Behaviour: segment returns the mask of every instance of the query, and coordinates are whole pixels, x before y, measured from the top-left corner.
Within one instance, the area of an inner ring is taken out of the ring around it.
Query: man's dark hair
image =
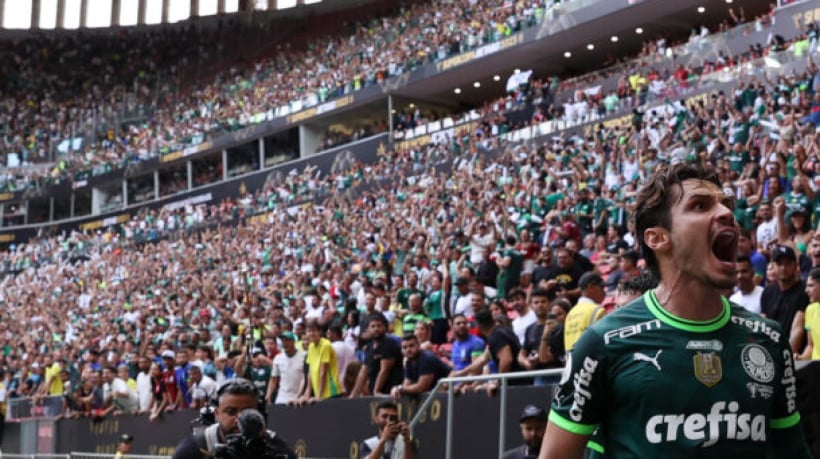
[[[103,367],[107,370],[115,374],[119,373],[118,372],[115,366],[111,365],[110,365]]]
[[[683,182],[687,180],[702,180],[713,184],[722,189],[719,179],[714,171],[696,163],[678,163],[670,166],[662,164],[639,191],[634,205],[636,233],[635,235],[648,269],[660,278],[657,259],[653,251],[647,245],[644,240],[644,234],[647,229],[654,227],[671,228],[670,208],[683,197],[682,188]]]
[[[370,323],[376,321],[383,323],[386,327],[388,325],[388,321],[387,320],[383,314],[378,312],[376,313],[370,314],[368,317],[368,323]]]
[[[533,290],[531,294],[531,298],[540,297],[545,298],[549,298],[549,292],[546,290],[541,288],[537,288]]]
[[[466,321],[467,319],[467,318],[465,314],[461,313],[457,313],[452,316],[452,320],[455,321],[455,319],[459,318],[460,317],[465,319]]]
[[[658,286],[658,278],[652,272],[644,271],[641,274],[633,276],[629,276],[622,282],[620,282],[618,286],[620,290],[627,292],[643,293]]]
[[[408,341],[417,340],[418,338],[412,333],[405,333],[402,337],[402,341]]]
[[[747,263],[752,264],[751,259],[748,255],[744,254],[739,254],[736,259],[736,263]]]
[[[314,319],[310,320],[306,323],[306,329],[312,329],[321,331],[323,329],[322,328],[318,321]]]
[[[394,402],[387,400],[386,400],[379,403],[376,408],[376,412],[377,412],[384,409],[389,410],[393,410],[398,411],[398,407]]]
[[[511,288],[507,295],[507,299],[512,299],[516,297],[526,298],[526,294],[524,290],[520,287],[516,286],[516,287]]]
[[[477,325],[482,328],[492,328],[494,324],[492,313],[487,309],[483,309],[475,314],[474,318]]]
[[[225,381],[218,389],[215,395],[217,404],[221,401],[221,397],[226,394],[237,395],[250,395],[258,399],[258,390],[252,382],[243,378],[233,378]]]
[[[820,282],[820,267],[816,268],[814,268],[809,271],[808,278],[809,278],[817,282]]]
[[[333,333],[335,333],[339,336],[343,336],[342,326],[335,324],[328,327],[328,334]]]

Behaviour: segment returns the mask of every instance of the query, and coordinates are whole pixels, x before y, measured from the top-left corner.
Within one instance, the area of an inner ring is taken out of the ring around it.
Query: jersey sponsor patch
[[[790,349],[784,349],[782,355],[784,362],[784,367],[783,376],[781,380],[781,384],[785,392],[787,408],[787,413],[792,415],[796,410],[796,379]]]
[[[646,439],[651,443],[676,442],[680,440],[702,441],[701,446],[706,447],[714,445],[722,438],[730,440],[750,440],[756,442],[765,442],[767,424],[765,415],[761,414],[756,415],[739,412],[740,404],[735,401],[730,402],[718,401],[713,404],[707,414],[698,413],[688,414],[660,414],[650,417],[645,426]]]
[[[741,352],[741,363],[746,373],[754,380],[760,383],[769,383],[774,379],[775,373],[774,361],[769,353],[764,347],[757,344],[749,344],[744,347]]]
[[[733,323],[744,326],[756,333],[762,333],[769,337],[773,342],[779,342],[781,334],[778,331],[770,327],[764,322],[761,320],[754,320],[737,316],[731,316],[731,322]]]
[[[569,415],[572,420],[579,423],[583,417],[583,407],[592,398],[591,387],[591,383],[599,362],[587,356],[583,362],[582,366],[573,378],[574,386],[573,403],[569,411]]]
[[[768,385],[760,384],[753,382],[747,382],[746,387],[749,391],[751,400],[752,399],[760,398],[764,399],[768,399],[772,397],[774,392],[774,388]]]
[[[609,344],[612,339],[616,337],[620,339],[624,339],[644,332],[661,328],[661,321],[658,319],[648,321],[608,331],[604,334],[604,340],[605,344]]]
[[[720,382],[723,376],[723,372],[721,359],[716,353],[712,352],[705,353],[699,352],[693,356],[694,370],[695,378],[704,385],[710,388]]]
[[[687,344],[686,349],[690,350],[701,351],[714,351],[719,352],[723,350],[723,343],[718,340],[690,340]]]

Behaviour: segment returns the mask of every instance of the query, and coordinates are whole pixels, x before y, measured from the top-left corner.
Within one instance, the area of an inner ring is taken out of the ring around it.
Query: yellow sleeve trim
[[[580,435],[590,435],[597,429],[598,425],[590,425],[577,423],[566,419],[557,412],[552,409],[549,415],[549,421],[566,431]]]
[[[770,420],[770,427],[774,429],[784,429],[792,427],[796,425],[800,422],[800,417],[799,412],[795,412],[788,417],[775,419]]]

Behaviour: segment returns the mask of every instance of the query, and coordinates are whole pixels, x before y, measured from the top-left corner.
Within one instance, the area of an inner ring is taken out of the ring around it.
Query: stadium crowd
[[[139,35],[125,35],[122,40],[99,40],[93,49],[67,53],[62,51],[73,48],[72,38],[46,36],[6,48],[7,58],[17,65],[8,67],[0,77],[10,94],[0,108],[0,121],[6,134],[0,147],[4,153],[16,153],[26,162],[49,158],[58,145],[69,139],[57,167],[45,174],[25,168],[4,177],[3,189],[13,191],[109,172],[133,162],[196,145],[213,136],[335,99],[410,71],[422,65],[496,41],[541,22],[554,1],[510,2],[499,0],[485,2],[436,0],[428,2],[414,2],[393,16],[377,17],[364,24],[355,24],[346,33],[314,38],[303,51],[281,46],[274,55],[246,64],[240,61],[219,61],[227,70],[216,72],[211,81],[169,88],[181,84],[175,73],[194,64],[208,69],[208,57],[221,56],[221,34],[190,29],[148,36],[156,46],[133,46],[130,39],[139,40]],[[129,113],[140,106],[151,115],[125,129],[115,129],[116,114]],[[72,57],[81,58],[94,54],[93,66],[72,65]],[[178,53],[193,48],[200,54],[196,59]],[[75,152],[73,138],[84,138]],[[44,77],[28,78],[44,72]]]
[[[816,232],[820,209],[816,195],[820,182],[820,74],[809,56],[807,70],[770,79],[751,77],[739,80],[734,91],[689,103],[673,102],[636,114],[623,126],[595,126],[589,136],[560,137],[538,144],[508,144],[500,139],[506,118],[495,108],[485,110],[473,129],[464,128],[448,141],[386,151],[376,164],[355,164],[320,179],[311,168],[269,181],[262,191],[212,205],[145,212],[126,224],[91,234],[77,233],[32,241],[4,253],[6,275],[0,283],[3,388],[6,399],[59,400],[55,414],[78,417],[141,412],[154,419],[170,410],[201,406],[221,380],[242,373],[257,384],[270,402],[302,404],[334,397],[385,394],[396,398],[428,391],[441,376],[562,367],[564,354],[588,323],[653,286],[652,274],[643,270],[629,216],[635,190],[660,162],[699,161],[711,164],[736,200],[735,215],[742,229],[737,290],[726,294],[744,307],[777,320],[789,334],[797,358],[820,358],[813,345],[820,326],[820,296],[813,289],[820,277],[820,232]],[[259,78],[234,91],[276,93]],[[545,83],[538,81],[520,91],[524,98],[534,98]],[[491,384],[459,386],[459,390],[493,390]],[[641,93],[629,83],[625,98]],[[424,8],[407,17],[426,17]]]

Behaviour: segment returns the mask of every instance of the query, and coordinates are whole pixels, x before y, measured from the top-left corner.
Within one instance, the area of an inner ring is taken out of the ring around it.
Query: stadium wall
[[[157,421],[149,422],[145,416],[122,416],[96,420],[92,419],[27,421],[7,425],[2,444],[3,452],[42,453],[67,453],[74,451],[113,453],[120,435],[127,433],[134,435],[133,454],[171,455],[178,442],[191,431],[191,422],[199,415],[195,409],[168,413]],[[334,399],[299,408],[268,405],[268,426],[293,446],[301,457],[358,458],[358,442],[375,434],[377,428],[371,422],[380,398]],[[455,399],[453,430],[454,458],[488,457],[487,451],[496,451],[499,438],[498,419],[505,418],[505,448],[512,448],[521,442],[517,415],[526,404],[535,403],[546,407],[551,397],[553,386],[536,387],[513,387],[509,389],[506,413],[500,413],[499,398],[489,398],[484,392],[467,394]],[[798,405],[809,442],[816,456],[820,458],[820,396],[816,389],[820,383],[820,362],[797,362]],[[413,434],[418,439],[420,457],[444,457],[446,422],[446,394],[438,394]],[[405,399],[400,402],[400,418],[407,421],[414,416],[422,399]]]

